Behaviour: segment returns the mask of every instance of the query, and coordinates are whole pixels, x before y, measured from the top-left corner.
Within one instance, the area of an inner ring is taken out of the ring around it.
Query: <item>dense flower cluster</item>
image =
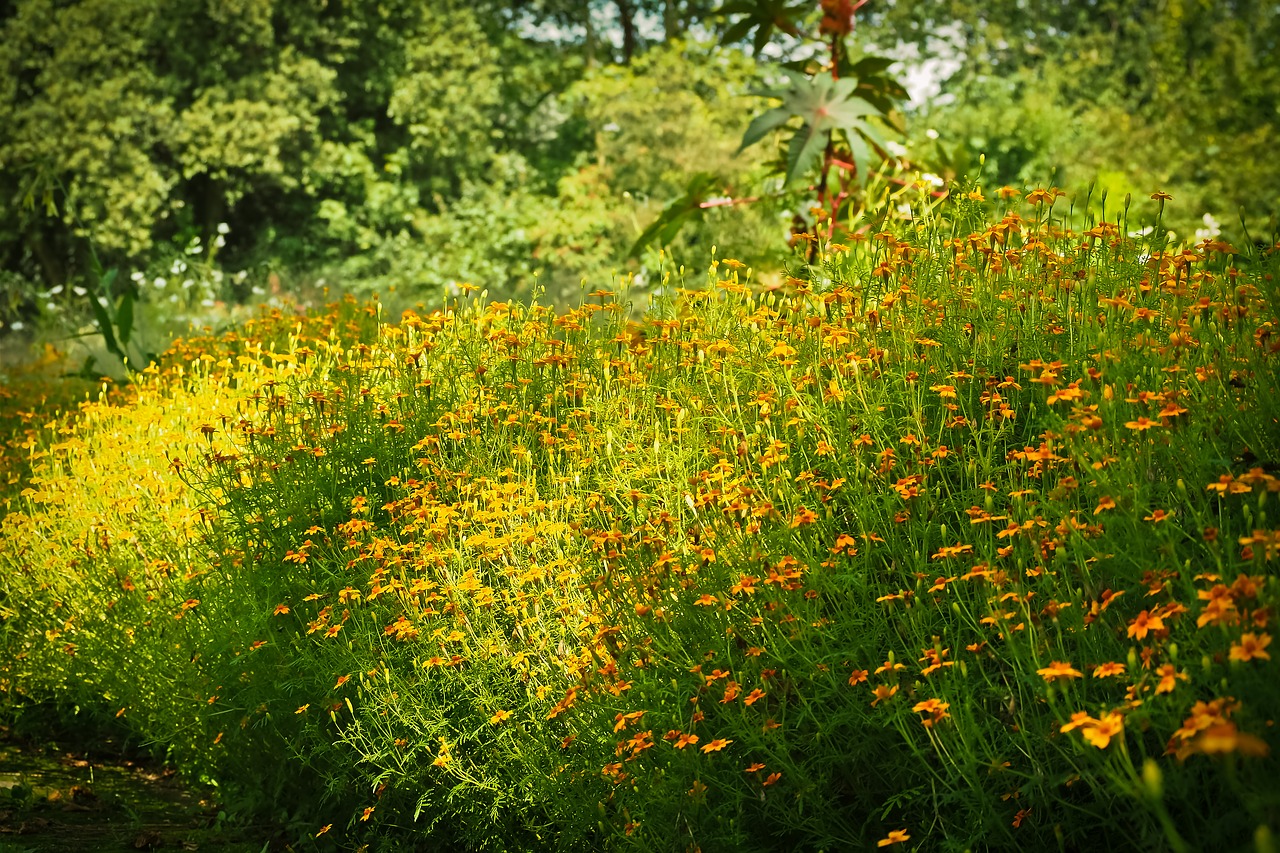
[[[193,764],[242,781],[267,753],[315,767],[329,796],[313,815],[322,834],[429,832],[491,849],[597,845],[641,849],[754,849],[1083,843],[1103,821],[1129,849],[1246,842],[1275,790],[1274,710],[1280,703],[1271,652],[1280,533],[1266,518],[1279,484],[1276,255],[1210,242],[1187,248],[1135,242],[1121,223],[1093,220],[1074,232],[1051,214],[1058,193],[1043,189],[971,233],[947,216],[826,246],[811,282],[792,280],[783,293],[754,294],[731,259],[714,263],[707,283],[634,319],[623,294],[599,289],[574,310],[478,301],[380,326],[373,307],[344,303],[315,318],[267,317],[234,336],[185,343],[124,402],[87,405],[71,434],[39,462],[24,506],[4,519],[4,688],[15,697],[71,696],[118,712]]]

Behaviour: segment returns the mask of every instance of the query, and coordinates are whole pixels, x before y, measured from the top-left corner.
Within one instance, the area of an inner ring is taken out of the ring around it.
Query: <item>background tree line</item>
[[[629,271],[658,278],[655,258],[625,259],[636,234],[699,172],[710,173],[725,196],[765,194],[766,163],[780,154],[762,147],[735,155],[768,65],[756,62],[754,21],[795,21],[813,31],[829,2],[662,0],[478,0],[11,0],[0,5],[0,315],[9,324],[76,313],[97,268],[119,268],[109,299],[131,288],[139,302],[191,311],[213,300],[243,299],[276,271],[289,283],[325,278],[345,287],[437,303],[463,281],[512,294],[538,281],[555,295]],[[1275,62],[1280,15],[1266,0],[994,0],[928,0],[914,3],[870,3],[858,12],[858,34],[869,46],[943,69],[936,96],[909,108],[896,169],[923,169],[948,179],[970,175],[990,184],[1054,183],[1072,190],[1094,181],[1113,198],[1164,189],[1175,195],[1175,227],[1189,233],[1207,212],[1231,229],[1241,208],[1254,231],[1264,232],[1280,188],[1276,158],[1280,73]],[[798,198],[721,209],[678,237],[668,256],[702,265],[713,245],[762,269],[779,269],[787,255],[786,235]]]

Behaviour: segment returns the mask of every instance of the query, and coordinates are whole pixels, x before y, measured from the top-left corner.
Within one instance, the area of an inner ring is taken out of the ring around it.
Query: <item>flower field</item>
[[[164,752],[192,777],[216,782],[232,815],[266,815],[284,825],[294,849],[671,850],[1272,849],[1280,823],[1280,684],[1273,655],[1280,478],[1280,256],[1273,247],[1184,246],[1132,235],[1126,217],[1071,223],[1053,192],[1005,193],[993,216],[964,196],[913,222],[823,246],[811,276],[763,293],[737,260],[714,259],[705,280],[678,280],[640,316],[624,288],[592,290],[569,312],[466,294],[447,311],[386,321],[375,305],[346,300],[309,316],[267,313],[230,334],[181,341],[132,385],[23,432],[6,453],[13,490],[0,526],[0,685],[8,711],[72,706]]]

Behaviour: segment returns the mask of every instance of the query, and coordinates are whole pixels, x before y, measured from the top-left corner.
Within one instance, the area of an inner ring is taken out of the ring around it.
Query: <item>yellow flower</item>
[[[1083,677],[1083,673],[1075,669],[1067,662],[1054,661],[1047,667],[1036,670],[1037,672],[1045,681],[1050,682],[1061,679],[1078,678]]]
[[[908,841],[910,837],[906,830],[892,830],[886,837],[877,841],[877,847],[884,847]]]
[[[1230,659],[1234,661],[1247,662],[1254,659],[1270,660],[1270,655],[1265,649],[1271,642],[1271,636],[1266,633],[1258,634],[1248,632],[1243,634],[1238,644],[1233,644],[1230,650]]]
[[[491,725],[496,725],[500,724],[512,716],[512,712],[507,710],[497,710],[491,717],[489,721]]]
[[[1100,719],[1092,721],[1083,728],[1083,735],[1088,742],[1100,749],[1107,748],[1112,739],[1123,733],[1123,716],[1114,711],[1109,713]]]

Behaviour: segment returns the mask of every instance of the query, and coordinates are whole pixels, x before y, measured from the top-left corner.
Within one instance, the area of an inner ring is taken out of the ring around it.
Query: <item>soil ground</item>
[[[274,847],[267,840],[247,838],[247,833],[220,827],[214,798],[180,782],[172,770],[157,763],[130,757],[111,741],[69,749],[55,743],[24,741],[0,726],[0,853],[118,853],[141,850],[211,851],[215,853],[256,853]]]

